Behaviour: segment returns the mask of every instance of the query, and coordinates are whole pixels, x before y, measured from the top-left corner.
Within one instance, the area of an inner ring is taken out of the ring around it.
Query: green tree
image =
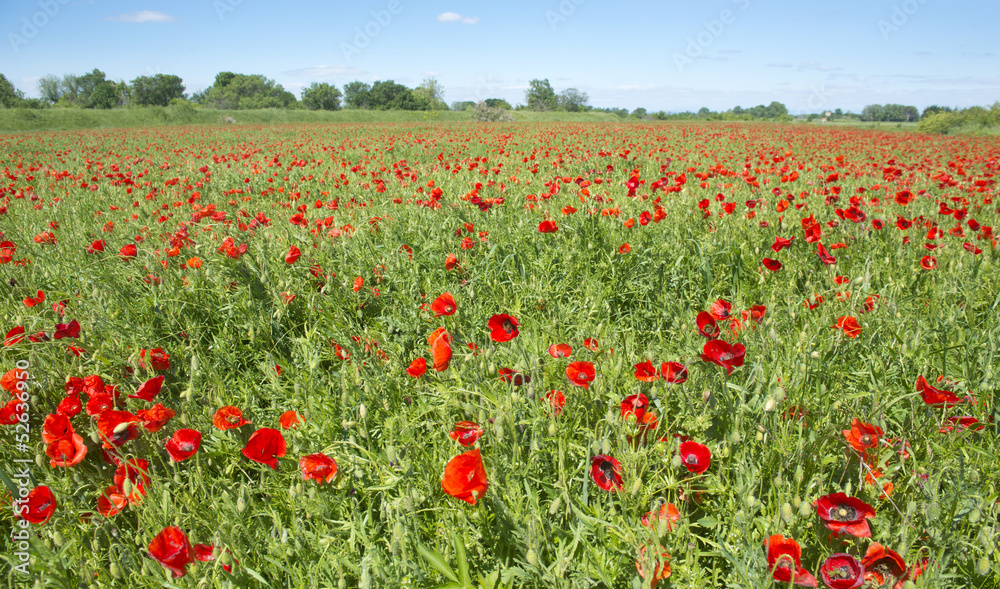
[[[558,103],[556,94],[552,88],[548,79],[532,79],[529,83],[529,88],[526,92],[527,109],[535,111],[552,111],[558,109]]]
[[[950,107],[946,107],[935,105],[931,105],[926,107],[923,111],[921,115],[921,119],[927,118],[931,115],[941,113],[950,113],[954,110]]]
[[[338,88],[329,84],[313,82],[308,88],[303,89],[301,97],[303,106],[310,110],[339,110],[341,107],[341,102],[342,94]]]
[[[98,99],[101,105],[97,107],[97,103],[92,102],[92,95],[98,88],[104,84],[109,83],[106,79],[105,73],[95,68],[92,72],[76,77],[77,89],[75,100],[77,104],[86,108],[106,108],[102,105],[107,104],[109,93],[113,94],[113,89],[103,89]]]
[[[287,91],[280,85],[262,75],[254,75],[236,74],[229,72],[222,72],[216,75],[215,83],[207,91],[204,102],[208,107],[220,109],[243,109],[286,108],[293,107],[298,103],[293,93]]]
[[[369,100],[370,108],[377,110],[428,110],[430,105],[423,96],[416,95],[411,89],[392,80],[374,82],[369,93]]]
[[[589,97],[587,93],[574,88],[568,88],[559,94],[557,101],[558,107],[562,110],[570,112],[581,112],[589,109]]]
[[[471,110],[476,104],[472,101],[458,101],[451,104],[451,110],[456,111],[462,111]]]
[[[359,81],[355,81],[345,84],[343,93],[345,106],[350,109],[367,109],[370,107],[369,100],[371,89],[369,84]]]
[[[89,94],[84,108],[112,109],[119,104],[119,98],[118,85],[112,82],[106,80],[97,84]]]
[[[768,106],[766,110],[766,114],[767,118],[777,118],[787,116],[788,112],[787,108],[782,102],[773,101]]]
[[[425,101],[429,106],[429,110],[448,110],[447,104],[444,100],[444,86],[434,78],[430,77],[425,79],[422,83],[413,90],[413,92],[417,99]]]
[[[16,89],[12,83],[7,79],[5,75],[0,74],[0,107],[8,108],[12,108],[19,105],[23,98],[23,93]]]
[[[644,120],[647,116],[647,110],[642,107],[638,107],[632,111],[630,116],[635,119]]]
[[[56,76],[50,74],[39,79],[38,84],[39,92],[42,100],[54,104],[58,102],[62,94],[60,79]]]
[[[184,97],[185,87],[181,78],[175,75],[156,74],[155,76],[141,76],[131,81],[131,99],[134,104],[141,106],[168,106],[172,100]]]
[[[874,104],[865,106],[861,113],[860,117],[861,121],[868,122],[878,122],[884,120],[884,110],[882,106],[883,105]]]
[[[506,100],[498,98],[487,98],[484,102],[487,107],[494,108],[500,108],[506,110],[512,110],[512,107]]]

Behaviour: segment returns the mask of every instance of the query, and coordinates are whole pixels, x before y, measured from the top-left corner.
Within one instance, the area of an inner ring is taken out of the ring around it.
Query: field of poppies
[[[4,584],[29,587],[632,587],[996,587],[1000,521],[996,385],[1000,363],[1000,253],[998,249],[1000,140],[783,125],[605,124],[440,124],[181,127],[0,135],[0,375],[0,442]]]

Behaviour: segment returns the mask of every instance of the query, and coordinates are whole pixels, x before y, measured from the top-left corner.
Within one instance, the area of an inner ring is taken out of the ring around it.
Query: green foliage
[[[140,76],[131,81],[131,103],[140,106],[168,106],[172,100],[179,99],[184,96],[185,87],[181,78],[175,75],[157,74],[153,76]]]
[[[374,110],[429,110],[432,106],[425,94],[418,94],[404,85],[398,84],[391,80],[374,82],[367,95],[368,107]]]
[[[360,81],[354,81],[345,84],[343,94],[346,108],[353,109],[368,109],[370,106],[370,99],[371,85]]]
[[[534,111],[550,111],[558,109],[558,99],[548,79],[532,79],[529,83],[529,88],[526,90],[525,99],[528,109]]]
[[[568,112],[581,112],[589,109],[589,97],[587,93],[574,88],[568,88],[560,93],[557,100],[558,108]]]
[[[994,587],[998,515],[997,424],[943,432],[952,416],[994,417],[1000,335],[998,251],[964,224],[967,235],[935,238],[938,270],[920,269],[924,248],[901,243],[904,234],[919,242],[929,229],[893,230],[892,218],[942,219],[940,205],[965,206],[940,195],[940,171],[961,160],[964,184],[947,192],[965,199],[983,227],[1000,222],[973,181],[991,178],[996,139],[936,137],[786,125],[236,125],[1,136],[0,152],[15,188],[37,196],[5,201],[4,239],[18,244],[11,261],[2,265],[0,326],[50,334],[50,339],[0,347],[1,374],[23,359],[31,370],[30,448],[15,452],[13,427],[0,425],[2,459],[29,457],[32,483],[50,485],[59,503],[49,523],[30,526],[31,580],[51,587],[641,587],[636,565],[642,545],[670,553],[670,587],[774,587],[762,544],[771,533],[795,537],[803,546],[803,566],[814,572],[832,551],[862,555],[873,540],[900,552],[908,564],[931,559],[918,584],[929,587]],[[90,451],[83,463],[67,469],[50,467],[41,436],[44,418],[63,399],[66,377],[96,374],[122,393],[121,407],[133,412],[153,404],[127,397],[153,372],[138,365],[138,350],[162,346],[172,357],[158,401],[178,413],[164,429],[129,442],[124,451],[151,461],[145,496],[110,518],[95,513],[98,496],[113,482],[114,467],[103,463],[95,420],[84,412],[72,419]],[[479,441],[490,486],[474,507],[444,494],[440,474],[449,459],[464,450],[447,433],[460,420],[476,420],[486,431]],[[728,299],[740,327],[723,322],[724,337],[746,344],[746,363],[730,375],[698,358],[705,340],[694,328],[695,316],[718,298]],[[811,503],[839,490],[875,506],[871,539],[831,539]],[[194,542],[216,545],[216,561],[195,563],[177,580],[146,554],[150,539],[166,525],[179,525]],[[275,471],[240,454],[254,428],[272,427],[288,409],[304,415]],[[404,367],[427,352],[427,335],[439,325],[453,333],[455,354],[448,370],[413,379]],[[841,172],[837,185],[871,216],[890,221],[880,230],[838,217],[819,184],[833,161]],[[929,408],[914,389],[915,376],[940,374],[977,398],[975,404]],[[870,460],[883,472],[875,486],[842,433],[856,417],[886,431]],[[433,115],[404,112],[229,111],[227,117],[301,116],[313,121]],[[684,361],[691,373],[686,383],[639,382],[632,366],[647,359]],[[587,390],[568,385],[566,363],[546,351],[556,341],[573,345],[572,360],[594,361],[599,375]],[[800,218],[813,214],[823,222],[823,243],[845,243],[834,266],[824,266],[801,236]],[[645,393],[660,422],[645,440],[619,409],[625,394]],[[590,458],[613,454],[622,464],[623,490],[604,493],[590,477]],[[696,476],[680,465],[676,433],[709,445],[713,466]],[[182,426],[203,432],[196,456],[173,464],[163,450],[165,439]],[[73,109],[13,112],[19,116],[175,116],[173,105],[106,113]],[[331,484],[302,479],[297,459],[321,451],[339,462]],[[521,334],[509,343],[493,344],[484,325],[498,311],[519,317]],[[240,406],[253,424],[225,432],[212,427],[212,414],[222,405]],[[421,306],[447,290],[459,301],[455,315],[436,317]],[[675,525],[644,526],[640,519],[666,502],[679,507]],[[884,164],[902,152],[913,165],[899,181],[884,178]],[[863,328],[856,339],[830,327],[843,315],[857,316]],[[54,324],[79,319],[81,337],[52,340]],[[463,199],[479,183],[482,197],[506,199],[484,212]],[[443,191],[438,209],[415,201],[431,180]],[[513,367],[532,379],[518,388],[497,378],[500,367]],[[20,582],[12,549],[0,553],[8,586]],[[217,251],[224,236],[248,245],[238,260]],[[554,388],[567,393],[563,414],[556,417],[544,395]],[[668,187],[686,170],[687,183],[670,193],[651,187],[670,172]],[[758,265],[763,256],[780,257],[786,268],[771,274]],[[804,206],[780,211],[774,186]],[[768,307],[759,323],[738,313],[757,303]],[[139,246],[137,259],[122,261],[116,250],[127,242]],[[778,255],[769,249],[776,234],[797,240]],[[904,188],[922,196],[904,207],[891,196]],[[182,227],[190,238],[174,257],[168,251]],[[624,196],[633,173],[645,182],[634,198]],[[695,174],[711,173],[721,186],[698,187]],[[627,224],[659,206],[663,220]],[[85,252],[98,237],[109,242],[104,256]],[[559,222],[557,233],[538,233],[543,218]],[[285,263],[290,245],[301,247],[302,260]],[[818,293],[826,301],[810,311],[802,302]],[[24,306],[40,289],[47,293],[44,305]],[[460,256],[460,268],[444,269],[448,252]],[[0,518],[8,532],[17,524],[8,508]],[[304,204],[306,227],[288,222]],[[260,211],[271,221],[242,229]],[[55,233],[56,244],[33,239],[45,230]],[[959,245],[967,240],[985,250],[976,256]],[[782,182],[786,164],[802,176]],[[180,104],[190,115],[221,116]],[[895,484],[891,499],[880,494],[885,481]],[[870,312],[862,313],[868,295],[879,295]],[[65,299],[65,316],[50,306]]]
[[[883,105],[873,104],[865,107],[860,116],[862,122],[914,122],[921,118],[919,111],[913,106],[907,106],[896,104],[889,104]]]
[[[474,106],[472,112],[472,120],[480,122],[510,122],[514,120],[513,115],[509,110],[496,106],[489,106],[485,101],[481,101]]]
[[[206,91],[203,104],[210,108],[229,110],[236,109],[246,110],[294,107],[297,103],[296,97],[274,81],[266,78],[262,75],[253,75],[237,74],[230,72],[220,72],[216,77],[214,84]]]
[[[412,91],[418,102],[428,104],[427,109],[432,110],[448,110],[448,106],[444,99],[444,95],[445,91],[443,85],[435,78],[431,77],[423,80],[423,82]]]
[[[995,134],[1000,133],[1000,101],[989,108],[979,107],[973,107],[953,111],[949,109],[942,109],[929,115],[920,121],[917,129],[922,132],[941,134],[963,133],[970,134]]]
[[[302,103],[304,107],[310,110],[324,110],[333,111],[340,110],[342,94],[338,88],[329,84],[313,82],[308,88],[304,88],[302,92]]]
[[[20,105],[24,94],[17,90],[11,82],[7,79],[5,75],[0,74],[0,108],[12,108]]]

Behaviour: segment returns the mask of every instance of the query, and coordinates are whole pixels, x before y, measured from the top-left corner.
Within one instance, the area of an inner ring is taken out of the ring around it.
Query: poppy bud
[[[812,508],[810,504],[803,502],[799,508],[799,515],[804,518],[809,517],[812,512]]]
[[[792,506],[787,502],[782,505],[781,510],[781,516],[787,525],[792,523],[793,513]]]
[[[526,558],[529,564],[533,566],[537,563],[537,559],[535,551],[533,549],[529,549],[526,555]]]
[[[989,573],[991,569],[990,564],[988,557],[984,555],[980,559],[977,564],[976,573],[981,576],[985,576]]]
[[[360,404],[358,412],[360,417],[362,420],[366,419],[367,415],[367,410],[366,406],[362,403],[363,404]]]
[[[239,513],[243,513],[246,509],[246,504],[244,499],[242,496],[237,499],[236,508]]]
[[[561,505],[561,497],[557,497],[552,503],[549,510],[550,515],[554,515],[558,512]]]
[[[933,521],[937,519],[940,515],[940,505],[936,502],[930,502],[925,509],[925,515],[929,521]]]

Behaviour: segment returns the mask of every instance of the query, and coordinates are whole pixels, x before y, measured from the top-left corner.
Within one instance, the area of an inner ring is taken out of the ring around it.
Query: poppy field
[[[626,587],[996,587],[1000,521],[996,385],[1000,363],[1000,253],[998,249],[1000,140],[770,124],[436,124],[183,127],[0,135],[0,375],[0,441],[4,583],[24,587]]]

